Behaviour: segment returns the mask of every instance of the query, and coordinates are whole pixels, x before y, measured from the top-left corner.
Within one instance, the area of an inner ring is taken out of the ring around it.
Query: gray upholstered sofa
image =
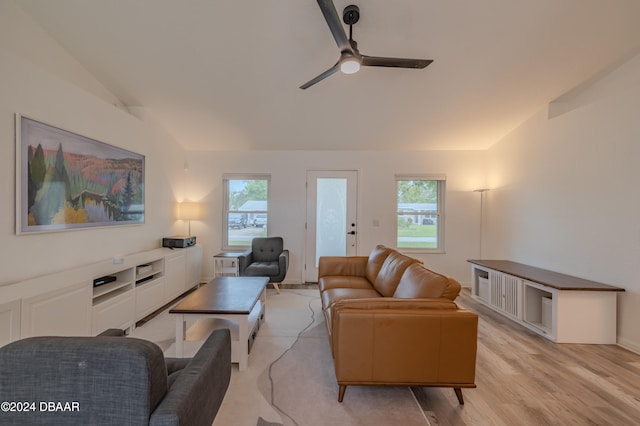
[[[142,339],[118,337],[111,331],[95,337],[34,337],[17,341],[0,348],[0,400],[15,404],[3,407],[0,417],[0,424],[5,425],[167,425],[211,425],[225,395],[231,376],[231,346],[229,329],[213,331],[193,358],[165,359],[161,350],[156,344]]]

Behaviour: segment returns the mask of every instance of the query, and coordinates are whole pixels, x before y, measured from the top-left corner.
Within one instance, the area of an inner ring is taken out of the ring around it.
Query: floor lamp
[[[188,220],[189,234],[187,235],[191,236],[191,232],[190,225],[191,220],[200,220],[202,216],[202,211],[200,203],[190,202],[184,202],[178,203],[177,216],[179,220]]]
[[[479,247],[479,258],[482,259],[483,236],[484,208],[484,193],[490,190],[488,189],[490,188],[484,188],[480,189],[477,189],[472,192],[479,192],[480,194],[480,226]]]

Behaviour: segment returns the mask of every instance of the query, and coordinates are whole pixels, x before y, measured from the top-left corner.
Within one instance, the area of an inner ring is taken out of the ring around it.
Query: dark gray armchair
[[[284,280],[287,272],[289,261],[289,251],[283,248],[283,239],[280,237],[257,237],[252,240],[252,247],[238,257],[239,276],[264,276],[269,278],[269,282],[272,283],[277,292],[280,292],[278,284]]]
[[[165,359],[161,349],[152,342],[135,338],[116,337],[111,330],[97,337],[34,337],[17,341],[0,348],[0,401],[14,401],[21,404],[23,410],[0,412],[0,424],[5,425],[200,425],[210,426],[221,404],[229,384],[231,372],[231,346],[229,329],[214,331],[193,358]],[[24,412],[24,402],[34,405]]]

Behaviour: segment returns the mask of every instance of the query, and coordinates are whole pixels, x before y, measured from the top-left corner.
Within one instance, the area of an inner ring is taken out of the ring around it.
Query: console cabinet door
[[[165,295],[164,297],[166,302],[170,301],[185,291],[186,282],[187,276],[186,271],[187,259],[186,261],[187,254],[186,249],[176,249],[179,250],[165,258]]]
[[[201,279],[202,257],[202,246],[195,245],[189,248],[187,254],[187,280],[186,285],[184,290],[186,291],[190,289],[199,285]]]
[[[21,315],[21,338],[47,335],[70,336],[83,336],[90,335],[91,328],[92,287],[90,282],[85,282],[78,284],[22,300]]]
[[[7,344],[20,338],[20,312],[21,304],[20,300],[17,300],[0,304],[0,346]]]
[[[166,303],[165,298],[165,277],[160,277],[143,284],[136,287],[135,310],[136,320],[139,320],[163,306]]]
[[[490,275],[490,301],[491,305],[507,314],[517,318],[521,318],[521,294],[522,280],[516,277],[498,272],[492,272]]]

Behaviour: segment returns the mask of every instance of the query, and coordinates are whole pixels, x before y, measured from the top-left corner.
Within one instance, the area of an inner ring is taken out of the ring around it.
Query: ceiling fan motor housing
[[[352,25],[358,22],[360,14],[359,11],[359,7],[355,5],[350,5],[346,7],[345,8],[343,12],[343,22],[348,25]]]

